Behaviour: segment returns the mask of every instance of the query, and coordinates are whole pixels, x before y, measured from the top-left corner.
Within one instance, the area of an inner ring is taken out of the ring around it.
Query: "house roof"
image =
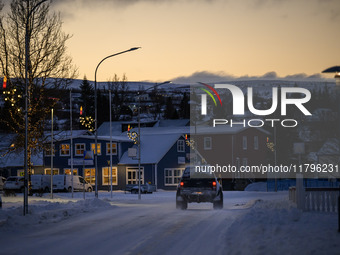
[[[182,134],[145,134],[141,136],[141,164],[155,164],[159,162],[176,142]],[[128,157],[128,152],[125,152],[120,160],[119,164],[138,164],[138,160]],[[132,147],[137,148],[137,144]]]
[[[12,152],[5,155],[0,156],[0,166],[1,168],[6,167],[19,167],[24,166],[24,151],[20,151],[22,152]],[[31,156],[31,160],[34,166],[42,166],[43,164],[43,153],[39,153]]]

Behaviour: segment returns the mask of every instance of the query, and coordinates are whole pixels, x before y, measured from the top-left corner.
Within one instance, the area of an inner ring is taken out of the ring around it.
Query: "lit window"
[[[178,140],[177,143],[177,152],[185,152],[185,141],[183,140]]]
[[[70,154],[70,144],[61,144],[60,147],[60,156],[69,156]]]
[[[51,173],[51,168],[48,168],[44,169],[45,176],[46,175],[50,175]],[[53,168],[53,175],[58,175],[59,173],[59,169],[57,168]]]
[[[50,145],[48,146],[47,147],[45,151],[45,156],[51,156],[51,146]],[[55,156],[55,144],[53,144],[53,156]]]
[[[110,150],[110,143],[106,143],[106,155],[110,155],[110,152],[112,152],[112,155],[117,155],[117,145],[116,143],[112,143],[112,150]]]
[[[111,185],[110,172],[110,167],[103,167],[102,170],[102,185]],[[117,167],[112,167],[112,183],[113,185],[117,185]]]
[[[67,168],[69,169],[64,169],[64,174],[67,175],[71,175],[71,169]],[[73,175],[78,175],[78,169],[74,168],[73,169]]]
[[[78,156],[84,156],[85,146],[85,144],[83,143],[81,144],[75,144],[75,155]]]
[[[97,143],[97,149],[98,155],[101,155],[101,143]],[[91,152],[92,150],[95,156],[95,143],[91,143]]]
[[[95,168],[86,168],[84,169],[85,175],[85,180],[89,183],[93,185],[95,185]]]

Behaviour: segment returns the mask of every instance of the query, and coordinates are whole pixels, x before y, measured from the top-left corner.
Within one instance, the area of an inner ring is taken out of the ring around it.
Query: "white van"
[[[36,175],[31,175],[31,187],[33,192],[49,192],[51,187],[51,176],[49,175],[44,175],[38,174]]]
[[[53,190],[56,191],[66,191],[71,192],[72,190],[72,176],[70,175],[53,175]],[[85,181],[83,177],[78,175],[74,175],[73,178],[73,187],[74,191],[82,191],[85,189],[86,192],[92,192],[93,188],[92,189],[92,185]]]

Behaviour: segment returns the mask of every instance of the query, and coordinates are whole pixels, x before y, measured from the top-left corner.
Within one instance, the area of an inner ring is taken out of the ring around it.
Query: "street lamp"
[[[138,147],[138,176],[139,174],[138,181],[138,199],[141,200],[141,166],[140,168],[141,162],[141,147],[140,143],[141,141],[140,136],[141,138],[140,125],[140,113],[141,101],[140,99],[141,93],[144,93],[149,90],[165,84],[171,83],[171,81],[167,81],[162,83],[161,83],[151,87],[141,92],[138,92],[139,96],[138,94],[138,137],[137,141]]]
[[[97,125],[98,121],[97,116],[97,78],[97,71],[102,62],[107,59],[121,54],[136,50],[140,48],[141,47],[134,47],[124,51],[110,55],[102,59],[97,66],[95,70],[95,150],[94,154],[95,162],[95,197],[98,198],[98,179],[97,156],[98,149],[97,144],[97,138],[98,140],[97,133]]]
[[[28,165],[28,151],[27,153],[28,147],[28,74],[29,52],[29,23],[30,17],[35,10],[42,4],[48,0],[43,0],[39,2],[29,10],[29,2],[27,2],[27,14],[25,28],[25,137],[24,162],[25,166],[24,175],[24,202],[23,215],[26,215],[28,212],[28,196],[29,186]]]

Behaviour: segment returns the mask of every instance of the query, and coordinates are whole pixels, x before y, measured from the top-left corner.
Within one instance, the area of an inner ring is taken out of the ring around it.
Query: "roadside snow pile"
[[[259,191],[266,192],[267,190],[267,183],[265,182],[254,182],[256,183],[252,183],[246,186],[245,191]]]
[[[257,200],[252,209],[233,223],[227,233],[228,238],[227,242],[228,254],[338,254],[340,247],[340,235],[337,231],[337,214],[333,214],[316,212],[301,212],[291,203],[287,200],[277,201],[269,201]]]
[[[70,201],[66,203],[57,202],[41,201],[37,203],[30,204],[28,208],[28,214],[25,216],[23,216],[23,207],[13,207],[6,209],[0,210],[0,225],[10,226],[19,225],[32,225],[46,223],[55,223],[68,218],[82,213],[91,212],[95,211],[99,209],[101,210],[109,208],[113,208],[112,207],[109,202],[103,201],[97,198],[93,198],[91,199],[81,200],[74,202]]]

